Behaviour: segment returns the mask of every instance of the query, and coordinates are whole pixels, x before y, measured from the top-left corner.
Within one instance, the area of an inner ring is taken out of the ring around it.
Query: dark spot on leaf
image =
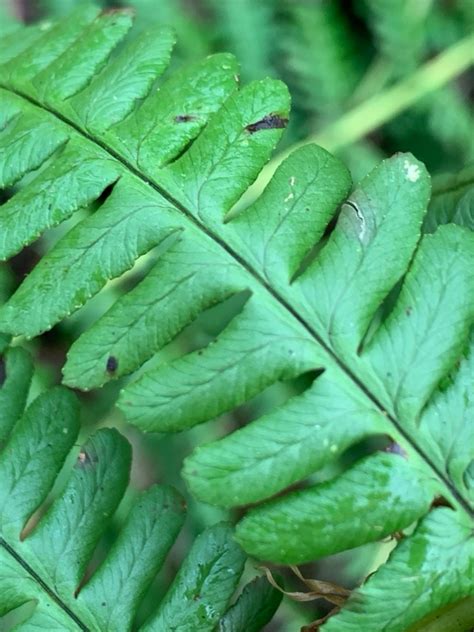
[[[261,130],[272,129],[279,129],[286,128],[288,122],[288,118],[281,117],[277,114],[272,113],[267,115],[260,120],[254,123],[247,125],[245,129],[252,134]]]
[[[409,316],[411,315],[412,311],[412,307],[410,306],[408,306],[405,310],[406,315]]]
[[[192,115],[188,115],[187,114],[183,115],[176,115],[174,119],[176,123],[183,123],[192,121],[196,120],[196,116]]]
[[[114,356],[109,356],[107,360],[106,367],[107,372],[112,374],[115,373],[118,367],[118,359]]]
[[[6,366],[5,361],[3,357],[0,357],[0,387],[3,385],[6,379],[7,375],[6,370]]]

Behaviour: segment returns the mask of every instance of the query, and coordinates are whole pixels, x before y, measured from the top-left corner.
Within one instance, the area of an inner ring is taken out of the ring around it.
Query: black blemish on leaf
[[[0,387],[3,385],[6,379],[7,375],[6,370],[6,366],[5,361],[3,357],[0,357]]]
[[[254,123],[247,125],[245,128],[248,132],[252,134],[261,130],[272,129],[279,129],[286,128],[288,122],[288,118],[283,118],[277,114],[271,113],[260,120]]]
[[[106,363],[106,369],[108,373],[115,373],[118,367],[118,359],[114,356],[109,356]]]
[[[406,315],[409,316],[410,316],[412,311],[412,307],[410,306],[408,306],[405,310]]]
[[[174,119],[176,123],[183,123],[192,121],[196,120],[196,116],[192,115],[184,114],[186,115],[176,115]]]

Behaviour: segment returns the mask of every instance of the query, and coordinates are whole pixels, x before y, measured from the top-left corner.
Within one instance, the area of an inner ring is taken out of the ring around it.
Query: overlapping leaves
[[[32,371],[30,359],[21,348],[12,348],[4,355],[4,377],[0,394],[0,616],[30,602],[36,603],[28,617],[14,629],[26,631],[40,628],[50,630],[130,630],[143,597],[179,533],[185,519],[185,503],[172,487],[154,486],[139,496],[114,543],[105,558],[90,576],[92,555],[128,485],[131,451],[127,441],[114,429],[101,429],[81,448],[74,467],[62,491],[52,504],[44,502],[78,434],[78,405],[75,396],[62,386],[38,396],[22,415]],[[248,631],[255,619],[263,626],[272,616],[279,603],[278,592],[267,589],[263,579],[249,584],[239,600],[225,613],[243,570],[245,555],[233,539],[231,527],[219,523],[198,537],[164,598],[139,629],[148,632],[174,629],[211,631],[229,620],[237,620],[233,630]]]
[[[37,336],[75,310],[152,248],[160,245],[160,257],[145,279],[124,296],[72,346],[63,374],[67,385],[88,390],[139,368],[205,308],[245,290],[250,296],[244,307],[212,345],[147,371],[124,389],[119,405],[129,421],[145,430],[174,431],[185,429],[241,404],[275,382],[315,371],[319,374],[305,392],[219,442],[199,448],[186,462],[184,474],[195,496],[227,507],[262,501],[324,467],[356,442],[373,435],[388,435],[400,447],[395,453],[373,454],[332,480],[276,498],[249,512],[237,529],[238,539],[249,552],[279,562],[299,562],[378,539],[421,520],[414,534],[397,548],[388,563],[355,594],[341,614],[326,623],[328,629],[402,630],[437,608],[472,592],[472,381],[474,286],[474,236],[466,226],[445,225],[419,240],[430,191],[429,178],[422,164],[407,153],[383,162],[352,192],[347,168],[321,148],[311,145],[294,152],[279,168],[264,193],[243,213],[228,215],[271,154],[288,118],[289,99],[285,87],[275,80],[258,81],[238,90],[237,68],[231,56],[217,55],[157,80],[166,66],[173,37],[162,28],[112,52],[132,23],[126,10],[97,16],[86,8],[53,28],[31,27],[22,38],[8,36],[2,73],[2,183],[9,187],[31,170],[39,170],[0,210],[1,257],[7,258],[107,190],[97,210],[75,226],[52,248],[0,312],[0,330],[14,335]],[[380,597],[413,573],[417,581],[405,582],[403,596],[388,613]],[[451,507],[429,510],[435,496],[442,496]],[[326,229],[342,204],[335,230]],[[445,573],[454,588],[447,590],[439,574]]]

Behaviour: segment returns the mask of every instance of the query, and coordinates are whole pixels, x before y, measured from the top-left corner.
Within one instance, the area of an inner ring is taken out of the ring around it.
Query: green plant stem
[[[333,152],[362,138],[420,100],[449,82],[466,70],[474,63],[474,35],[470,35],[452,46],[424,65],[408,77],[402,80],[393,86],[372,97],[348,112],[335,122],[329,125],[320,132],[292,146],[269,163],[267,169],[274,171],[283,158],[300,146],[313,142]]]
[[[364,102],[379,91],[383,90],[393,74],[393,65],[384,56],[377,56],[370,65],[356,87],[348,103],[349,107],[353,108]]]

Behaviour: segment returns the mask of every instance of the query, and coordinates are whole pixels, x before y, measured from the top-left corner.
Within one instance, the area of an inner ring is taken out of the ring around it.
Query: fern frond
[[[474,165],[468,165],[457,174],[444,174],[437,177],[433,183],[433,193],[429,208],[424,221],[424,231],[433,233],[440,224],[455,223],[474,231]]]
[[[364,0],[368,10],[367,14],[368,22],[375,34],[380,52],[392,65],[392,72],[397,76],[406,74],[414,70],[418,65],[424,54],[426,46],[426,22],[433,0]]]
[[[474,161],[474,117],[471,110],[464,101],[460,93],[456,89],[448,87],[433,94],[429,103],[420,104],[420,110],[425,110],[428,118],[428,125],[433,137],[439,139],[447,151],[459,157],[461,165]]]
[[[388,435],[396,445],[393,454],[372,454],[329,482],[281,496],[249,511],[236,532],[244,548],[275,561],[299,562],[373,541],[420,521],[415,531],[328,624],[327,628],[402,631],[435,610],[472,592],[471,579],[458,580],[447,590],[440,576],[472,578],[472,456],[469,420],[472,416],[472,326],[474,318],[474,235],[464,226],[446,225],[420,239],[431,183],[423,165],[409,154],[399,154],[377,166],[348,197],[352,182],[343,164],[318,146],[307,145],[289,155],[256,203],[226,222],[226,215],[256,177],[278,141],[288,119],[288,92],[280,82],[266,79],[237,90],[234,61],[228,55],[213,56],[151,86],[164,67],[172,37],[166,29],[150,39],[155,46],[140,47],[140,37],[107,59],[130,25],[128,12],[99,15],[82,30],[65,20],[4,66],[1,76],[4,129],[1,139],[4,180],[10,183],[43,164],[37,175],[0,209],[1,255],[5,259],[106,189],[95,213],[74,226],[49,252],[0,311],[0,330],[13,335],[37,336],[77,309],[110,280],[129,269],[137,257],[160,244],[160,257],[150,273],[73,344],[63,373],[66,384],[86,390],[135,371],[205,308],[243,290],[250,298],[213,345],[149,369],[123,389],[119,404],[129,421],[147,431],[178,431],[210,419],[242,403],[274,383],[314,371],[317,376],[306,391],[220,441],[201,447],[186,460],[184,475],[196,497],[227,507],[263,501],[335,460],[347,449],[367,436]],[[370,337],[366,335],[381,304],[400,282],[401,290],[387,316]],[[387,610],[381,598],[414,574],[419,579],[403,583],[403,597]],[[430,509],[435,497],[442,496],[452,509]],[[342,203],[336,227],[327,238],[324,232]],[[82,163],[91,159],[104,165],[88,174]],[[50,189],[56,194],[37,204],[37,192]],[[338,537],[330,538],[324,525],[337,529]],[[56,145],[41,149],[50,133]],[[66,172],[70,183],[68,190],[59,182]]]
[[[425,56],[429,52],[431,24],[437,14],[443,25],[448,19],[447,13],[431,0],[388,0],[378,1],[366,0],[368,7],[368,21],[375,33],[380,51],[390,66],[392,77],[396,78],[414,71]],[[416,105],[416,110],[425,117],[430,134],[455,156],[461,156],[460,164],[473,160],[474,144],[474,121],[471,113],[455,87],[449,86],[434,93]],[[454,41],[459,41],[465,33],[461,27],[460,33],[454,33]],[[468,34],[470,29],[464,29]]]
[[[345,19],[344,12],[339,2],[322,0],[314,3],[286,2],[283,5],[288,15],[288,31],[282,39],[282,54],[288,68],[288,79],[290,84],[301,96],[301,101],[311,113],[316,113],[327,118],[336,118],[338,113],[344,110],[357,82],[360,78],[360,62],[356,41]]]
[[[236,2],[221,2],[217,0],[206,0],[208,7],[214,11],[216,36],[224,43],[226,49],[236,55],[241,66],[243,81],[249,81],[275,75],[272,56],[272,43],[277,33],[277,28],[275,22],[275,3],[268,0],[257,2],[250,0],[240,0]]]
[[[471,29],[474,25],[474,8],[472,4],[469,0],[457,0],[456,6],[457,5],[465,20],[468,28]]]
[[[267,621],[269,621],[278,607],[282,598],[282,594],[274,589],[264,577],[260,577],[255,579],[244,588],[239,598],[221,619],[217,628],[218,632],[260,632]]]
[[[182,0],[130,0],[121,0],[113,6],[131,7],[134,9],[136,17],[134,30],[138,33],[148,29],[155,24],[165,25],[172,27],[177,37],[177,46],[176,55],[178,59],[190,60],[194,58],[203,56],[209,53],[211,45],[210,39],[204,28],[197,10]]]
[[[174,542],[183,524],[185,513],[184,500],[170,487],[154,486],[139,496],[106,558],[90,577],[84,578],[92,554],[119,503],[128,483],[131,452],[129,443],[114,429],[101,429],[83,445],[63,491],[48,509],[39,511],[78,435],[78,406],[74,394],[60,386],[40,395],[23,413],[31,374],[31,360],[21,348],[12,348],[4,355],[5,379],[0,390],[0,515],[0,616],[33,599],[36,605],[30,617],[16,629],[31,630],[39,626],[51,630],[130,631],[142,598]],[[139,630],[214,630],[219,621],[235,620],[237,610],[242,621],[252,621],[258,609],[262,626],[271,619],[281,599],[276,590],[261,589],[261,581],[249,584],[235,605],[225,613],[243,570],[245,555],[232,538],[232,529],[223,523],[208,529],[198,537],[164,598]],[[235,631],[248,629],[236,624]]]

